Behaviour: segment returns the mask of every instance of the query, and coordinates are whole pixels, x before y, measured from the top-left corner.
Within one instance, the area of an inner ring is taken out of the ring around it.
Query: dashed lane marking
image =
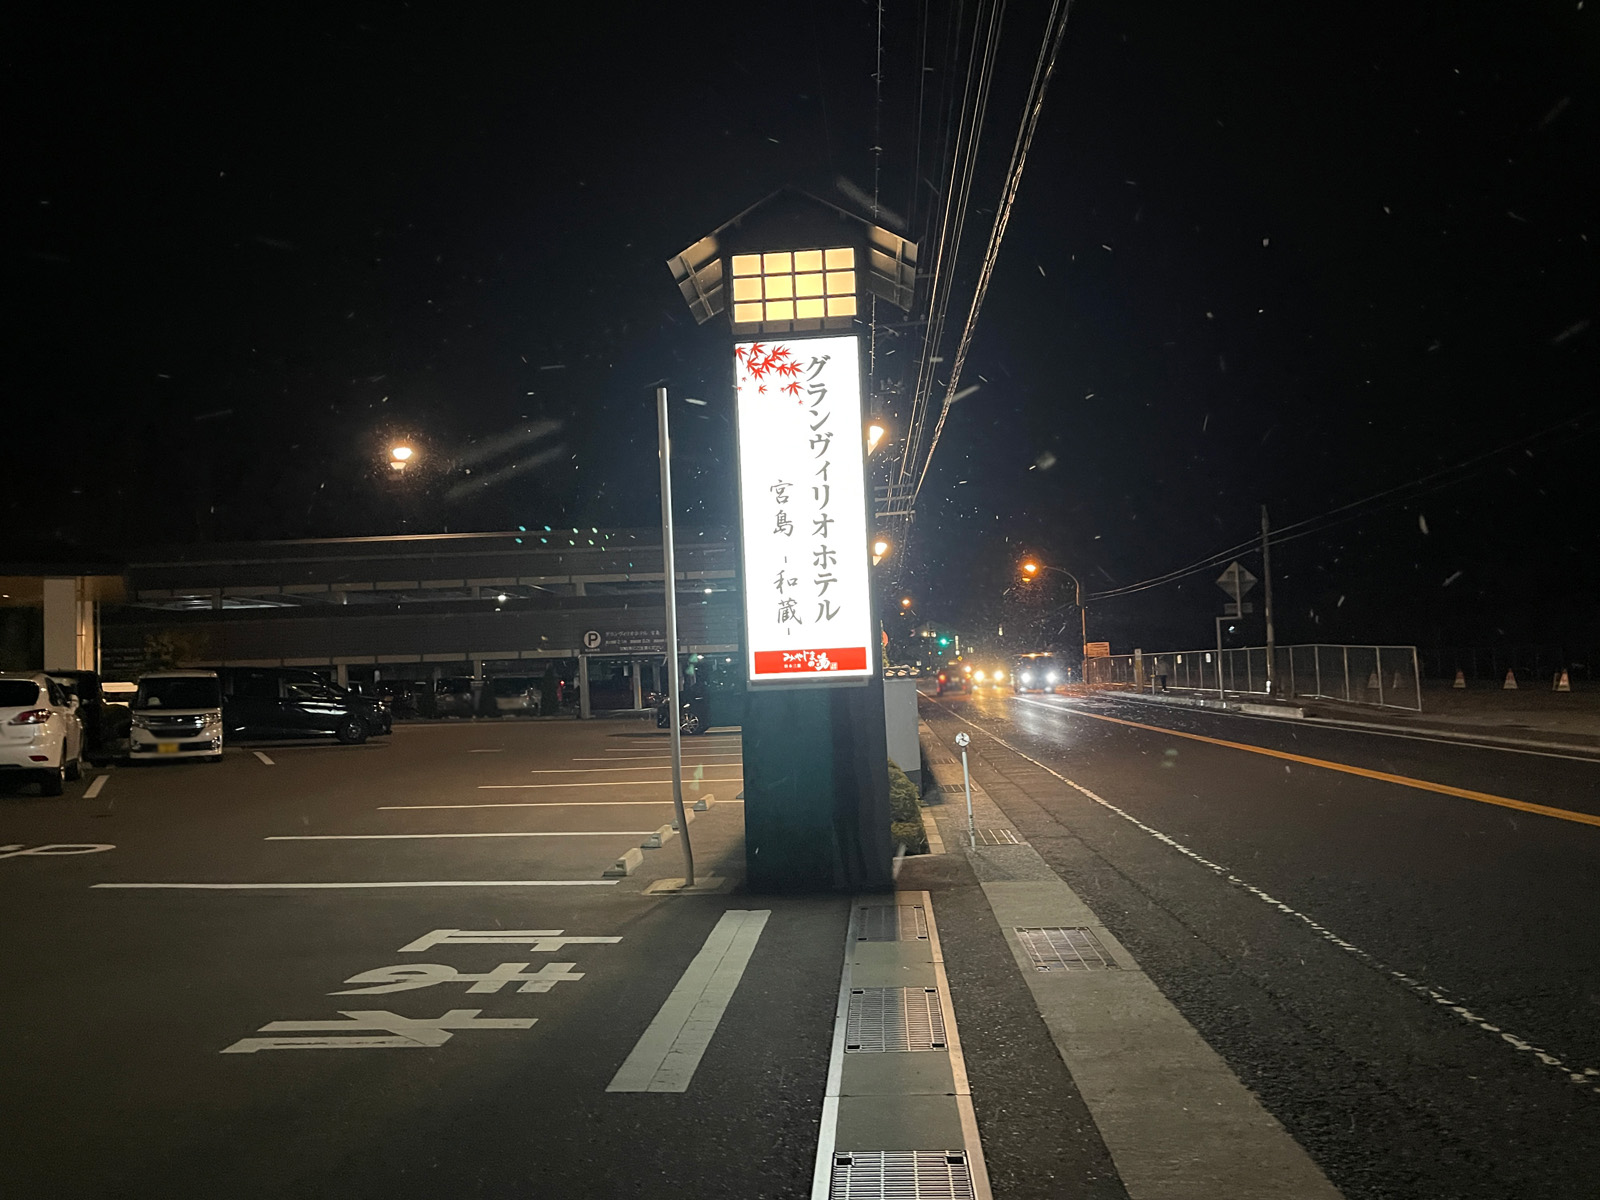
[[[1391,967],[1367,951],[1342,938],[1305,913],[1299,911],[1139,819],[966,718],[942,707],[958,720],[979,731],[1015,755],[1036,766],[1124,820],[1270,906],[1303,923],[1317,935],[1426,1000],[1444,1008],[1465,1023],[1496,1036],[1520,1052],[1531,1054],[1540,1062],[1561,1072],[1569,1080],[1600,1096],[1600,1068],[1570,1066],[1557,1057],[1490,1022],[1427,983],[1403,971]]]
[[[260,751],[255,751],[254,756],[263,764],[269,766],[275,765],[274,760],[266,754]]]
[[[91,781],[84,793],[84,799],[93,799],[97,797],[104,788],[109,778],[109,775],[100,775]]]
[[[1196,741],[1384,782],[1567,821],[1600,827],[1600,815],[1562,809],[1409,777],[1214,737],[1074,709],[1075,715]],[[1055,705],[1038,705],[1056,711],[1063,711]],[[1024,703],[1039,704],[1025,699]]]

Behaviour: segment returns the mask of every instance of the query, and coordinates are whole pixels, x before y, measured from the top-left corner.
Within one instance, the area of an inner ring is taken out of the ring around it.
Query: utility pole
[[[1261,505],[1261,525],[1266,643],[1266,661],[1267,689],[1269,696],[1276,696],[1275,677],[1275,636],[1273,618],[1273,602],[1268,511],[1266,505]]]

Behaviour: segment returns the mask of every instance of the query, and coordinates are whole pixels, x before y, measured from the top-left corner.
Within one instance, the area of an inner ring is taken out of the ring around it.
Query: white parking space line
[[[511,807],[520,808],[549,807],[595,807],[653,805],[672,805],[671,797],[658,800],[620,801],[587,801],[581,802],[545,801],[393,806],[380,806],[379,811],[442,810],[449,809],[481,809]],[[744,804],[742,799],[730,800],[718,800],[717,804]]]
[[[136,883],[97,883],[89,886],[96,889],[142,890],[310,890],[467,887],[492,888],[614,886],[618,881],[614,879],[596,880],[498,880],[482,881],[460,880],[432,881],[330,882],[201,883],[140,882]]]
[[[606,1092],[685,1092],[734,994],[770,914],[770,910],[727,910],[608,1086]]]
[[[255,751],[254,756],[263,764],[269,766],[275,765],[274,760],[264,753],[260,751]]]
[[[607,761],[641,761],[661,759],[670,759],[670,753],[646,754],[626,753],[613,750],[607,753],[624,753],[624,757],[616,760],[592,757],[574,757],[572,761],[602,762]],[[701,758],[742,758],[741,752],[702,752],[685,750],[683,755]]]
[[[429,833],[350,835],[279,835],[264,837],[265,841],[399,840],[470,838],[617,837],[647,836],[657,830],[609,830],[605,831]]]
[[[525,784],[478,785],[478,790],[517,790],[592,787],[625,788],[650,785],[671,785],[672,779],[663,780],[639,780],[600,782],[576,782]],[[721,777],[699,776],[695,778],[700,782],[738,782],[743,776],[734,775]]]
[[[490,749],[470,749],[466,752],[470,754],[480,754],[499,753],[504,752],[504,748],[494,748]]]
[[[563,773],[608,773],[638,771],[658,771],[664,768],[661,764],[648,766],[618,768],[605,767],[551,769],[535,769],[528,772],[536,774]],[[685,765],[701,765],[715,767],[733,768],[739,764],[693,764],[685,762]]]
[[[100,775],[90,782],[84,794],[84,798],[88,799],[92,799],[98,796],[103,789],[109,777],[108,775]]]

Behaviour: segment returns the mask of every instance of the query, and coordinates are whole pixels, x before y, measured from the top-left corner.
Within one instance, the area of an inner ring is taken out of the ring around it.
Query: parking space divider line
[[[685,1092],[737,988],[770,915],[770,910],[725,910],[702,947],[605,1090],[609,1092]]]
[[[620,837],[645,836],[655,831],[648,830],[618,830],[614,831],[494,832],[314,835],[279,835],[264,837],[265,841],[384,840],[450,839],[457,838]]]

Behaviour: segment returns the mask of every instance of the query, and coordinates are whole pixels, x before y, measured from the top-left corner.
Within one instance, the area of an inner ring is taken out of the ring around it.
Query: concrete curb
[[[641,849],[630,847],[612,866],[604,871],[602,877],[607,878],[626,877],[643,864],[643,854]]]

